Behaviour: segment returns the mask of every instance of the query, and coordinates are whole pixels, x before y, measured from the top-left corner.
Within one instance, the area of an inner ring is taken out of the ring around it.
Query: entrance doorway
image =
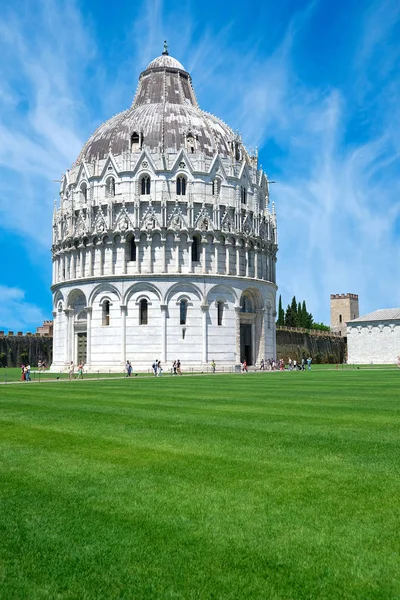
[[[253,365],[252,346],[252,324],[240,324],[240,360],[243,364],[244,359],[247,361],[247,365]]]
[[[87,333],[85,332],[81,332],[77,333],[77,358],[78,364],[81,363],[85,364],[86,363],[87,351]]]

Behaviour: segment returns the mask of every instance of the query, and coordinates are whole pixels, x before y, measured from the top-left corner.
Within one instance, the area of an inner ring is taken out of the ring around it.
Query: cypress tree
[[[284,326],[285,324],[285,313],[282,307],[282,302],[281,295],[279,296],[278,311],[278,316],[277,325],[280,326]]]

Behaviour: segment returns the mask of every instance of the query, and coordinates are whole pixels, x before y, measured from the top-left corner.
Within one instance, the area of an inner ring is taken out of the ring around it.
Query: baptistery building
[[[146,370],[157,358],[166,367],[179,358],[184,368],[203,368],[214,359],[219,367],[233,367],[246,359],[250,365],[275,355],[275,320],[277,232],[274,204],[270,205],[268,179],[258,164],[257,153],[246,150],[240,135],[218,118],[202,110],[197,101],[190,74],[165,48],[163,54],[151,62],[141,74],[131,107],[102,124],[87,142],[73,166],[62,176],[59,205],[54,208],[52,258],[53,265],[52,284],[54,327],[53,370],[62,370],[72,361],[85,363],[87,370],[121,371],[128,359],[136,370]]]

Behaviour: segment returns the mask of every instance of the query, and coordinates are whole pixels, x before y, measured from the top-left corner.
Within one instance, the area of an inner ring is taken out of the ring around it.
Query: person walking
[[[311,365],[312,359],[310,356],[308,359],[307,357],[307,362],[308,370],[311,370]]]
[[[30,375],[30,371],[31,369],[30,365],[28,365],[26,366],[26,370],[25,377],[26,381],[31,381]]]
[[[70,362],[69,371],[69,380],[70,382],[73,378],[74,374],[74,365],[73,361]]]
[[[215,373],[216,369],[216,364],[214,358],[211,363],[212,371],[212,373]]]
[[[181,368],[181,362],[178,358],[176,365],[177,374],[180,375],[182,375]]]
[[[82,360],[79,364],[78,369],[78,375],[80,379],[83,379],[83,370],[84,366]]]

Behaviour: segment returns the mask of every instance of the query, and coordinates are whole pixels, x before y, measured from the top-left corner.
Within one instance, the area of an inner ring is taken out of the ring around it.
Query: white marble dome
[[[71,362],[84,362],[87,370],[122,370],[128,359],[136,370],[146,370],[157,357],[166,368],[179,357],[184,368],[203,368],[214,359],[219,367],[232,368],[245,359],[250,365],[275,355],[275,324],[277,231],[275,209],[270,207],[267,175],[258,167],[258,154],[248,152],[242,143],[241,136],[216,117],[200,109],[192,85],[191,78],[182,65],[165,51],[161,56],[153,60],[141,74],[132,106],[100,126],[84,146],[76,162],[62,177],[59,206],[55,206],[53,224],[53,269],[54,327],[53,370],[62,370]]]

